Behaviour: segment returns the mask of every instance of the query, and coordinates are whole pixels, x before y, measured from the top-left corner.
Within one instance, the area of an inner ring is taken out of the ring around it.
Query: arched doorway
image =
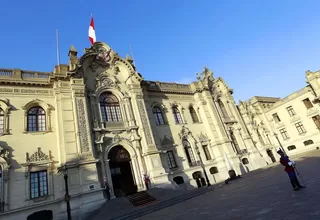
[[[109,152],[108,156],[110,168],[110,170],[112,181],[115,196],[118,197],[129,195],[137,192],[137,187],[134,180],[133,169],[131,165],[131,158],[129,153],[124,147],[120,146],[114,146]]]
[[[50,210],[41,210],[43,211],[39,211],[32,214],[27,217],[27,220],[52,220],[53,218],[53,212]]]
[[[192,176],[194,180],[195,180],[198,187],[199,188],[204,187],[202,186],[206,186],[206,182],[202,175],[203,174],[199,171],[197,171],[193,173]]]
[[[272,150],[269,149],[266,151],[269,157],[271,158],[273,164],[274,163],[276,162],[276,160],[272,151]]]

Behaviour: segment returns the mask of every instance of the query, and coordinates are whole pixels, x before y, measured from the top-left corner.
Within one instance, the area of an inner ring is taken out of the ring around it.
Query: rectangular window
[[[295,126],[299,134],[303,134],[307,132],[306,131],[302,123],[300,122],[296,123],[295,122]]]
[[[203,146],[203,150],[205,154],[206,160],[211,160],[212,159],[207,145],[203,145],[202,148]]]
[[[307,98],[303,100],[303,102],[306,108],[309,109],[313,107],[313,105],[309,99],[310,98]]]
[[[281,129],[280,128],[280,133],[282,136],[284,141],[285,140],[289,139],[289,137],[288,133],[285,128]]]
[[[291,117],[295,115],[296,115],[296,114],[292,106],[290,106],[286,108],[290,116]]]
[[[318,115],[314,116],[312,118],[317,128],[320,130],[320,116]]]
[[[30,195],[31,199],[32,199],[49,195],[48,194],[48,186],[47,175],[47,171],[40,171],[38,172],[30,172]]]
[[[168,165],[170,169],[174,168],[178,167],[177,166],[174,155],[173,151],[167,151],[165,155],[165,157],[167,161]]]
[[[272,114],[273,120],[274,118],[275,123],[281,122],[281,121],[277,113],[273,113],[275,114]]]

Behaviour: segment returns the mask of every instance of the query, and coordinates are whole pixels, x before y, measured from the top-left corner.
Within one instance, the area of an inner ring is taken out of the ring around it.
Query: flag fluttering
[[[91,19],[90,24],[88,32],[89,39],[92,45],[96,42],[96,37],[94,25],[94,20],[92,16]]]

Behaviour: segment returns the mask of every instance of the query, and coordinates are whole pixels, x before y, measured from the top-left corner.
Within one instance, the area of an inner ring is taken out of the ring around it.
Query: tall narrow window
[[[312,118],[318,130],[319,129],[320,131],[320,116],[318,115],[314,116]]]
[[[199,119],[196,112],[193,107],[189,107],[189,110],[191,117],[193,121],[193,123],[198,123],[199,121]]]
[[[4,119],[5,121],[4,116],[4,112],[0,107],[0,134],[1,136],[4,132]]]
[[[218,104],[221,110],[222,114],[224,118],[225,119],[229,119],[229,116],[225,107],[222,101],[219,99],[218,102]]]
[[[292,106],[290,106],[286,108],[290,116],[291,117],[295,115],[296,115],[296,114]]]
[[[257,133],[259,140],[262,145],[265,145],[265,143],[262,136],[261,135],[258,129],[257,128]]]
[[[284,128],[279,130],[281,135],[282,135],[284,141],[285,140],[286,140],[290,138],[286,129]]]
[[[39,172],[31,172],[30,175],[30,198],[32,199],[40,197],[47,196],[48,194],[48,186],[47,175],[47,171],[41,171]]]
[[[29,110],[27,116],[27,123],[28,121],[27,127],[27,131],[33,131],[31,132],[38,131],[45,131],[46,129],[46,115],[44,110],[40,107],[34,107],[30,109]]]
[[[168,165],[170,169],[174,168],[178,167],[177,166],[174,155],[173,151],[167,151],[165,155],[165,157],[167,161]]]
[[[272,114],[273,120],[274,118],[275,123],[281,122],[281,121],[277,113],[273,113],[275,114]]]
[[[185,140],[183,141],[183,145],[186,155],[189,165],[193,166],[195,163],[195,158],[191,147],[189,142]]]
[[[122,121],[122,119],[119,101],[118,100],[112,93],[108,92],[104,93],[100,96],[100,106],[102,118],[103,123],[104,122],[117,122]]]
[[[240,153],[240,148],[236,138],[233,132],[231,130],[230,135],[232,143],[234,146],[236,152],[239,153]]]
[[[295,126],[299,134],[303,134],[307,132],[306,131],[302,123],[300,122],[296,123],[295,122]]]
[[[210,153],[207,145],[203,145],[202,148],[203,146],[203,150],[205,154],[206,160],[211,160],[212,158],[211,159],[211,154]]]
[[[313,105],[310,100],[311,99],[307,98],[303,100],[302,100],[306,108],[309,109],[313,107]]]
[[[153,114],[155,119],[156,125],[161,125],[165,124],[164,121],[163,114],[161,110],[159,109],[161,108],[155,107],[153,109]]]
[[[177,107],[173,107],[173,113],[176,124],[182,124],[183,123],[181,115]]]

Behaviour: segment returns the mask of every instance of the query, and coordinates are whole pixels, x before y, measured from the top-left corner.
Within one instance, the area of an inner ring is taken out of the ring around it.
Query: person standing
[[[143,177],[145,185],[147,190],[149,190],[149,185],[150,179],[148,175],[149,174],[144,174],[144,179]]]
[[[305,188],[305,186],[303,186],[299,183],[294,167],[295,162],[292,160],[290,160],[288,156],[280,149],[278,149],[277,152],[281,157],[280,158],[280,162],[285,168],[285,173],[286,171],[288,175],[291,183],[295,191],[301,190],[299,189],[301,188]]]
[[[110,188],[107,181],[105,179],[104,187],[106,195],[108,200],[110,200],[111,197],[110,192]]]

